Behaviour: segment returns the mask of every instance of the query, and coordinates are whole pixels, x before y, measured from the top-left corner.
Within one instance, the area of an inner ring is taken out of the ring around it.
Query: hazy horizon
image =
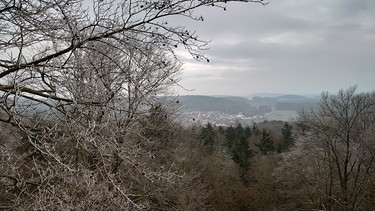
[[[292,95],[308,97],[317,97],[321,95],[321,93],[313,94],[306,94],[300,93],[302,94],[283,93],[262,92],[261,92],[257,93],[253,93],[246,95],[230,95],[212,94],[214,95],[206,94],[188,94],[190,93],[178,94],[181,96],[201,96],[220,97],[244,97],[246,98],[258,96],[261,97],[275,97],[287,95]],[[332,94],[334,94],[333,92]]]

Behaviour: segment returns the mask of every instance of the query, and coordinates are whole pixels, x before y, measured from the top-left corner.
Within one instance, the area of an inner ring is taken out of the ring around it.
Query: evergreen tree
[[[242,172],[246,172],[249,168],[249,160],[253,155],[253,151],[249,148],[249,144],[247,140],[250,135],[251,134],[248,130],[252,130],[248,127],[244,129],[240,123],[235,128],[231,126],[226,129],[225,132],[225,138],[226,146],[231,154],[233,161],[234,161],[238,164],[242,171]]]
[[[278,145],[278,152],[280,152],[288,150],[294,144],[294,140],[292,130],[293,128],[286,122],[284,126],[283,126],[281,130],[283,137],[283,143]]]
[[[233,145],[233,143],[237,136],[235,129],[231,126],[227,128],[225,132],[225,137],[226,147],[229,149],[231,149]]]
[[[266,155],[270,152],[274,151],[275,150],[274,145],[274,141],[270,132],[265,129],[263,129],[262,132],[260,142],[259,144],[255,144],[259,149],[262,155]]]
[[[223,126],[219,126],[218,129],[219,134],[224,135],[225,135],[225,128]]]
[[[248,142],[244,135],[242,135],[236,139],[234,143],[231,151],[232,153],[232,157],[235,162],[239,164],[240,168],[244,171],[247,171],[249,168],[249,159],[253,156],[253,152],[252,151],[249,147]]]
[[[203,141],[204,146],[206,146],[206,149],[211,153],[213,151],[214,147],[214,143],[216,139],[216,131],[215,133],[214,129],[210,123],[206,123],[208,124],[206,126],[202,128],[200,135],[200,137]]]
[[[258,128],[256,123],[254,121],[252,128],[252,130],[255,135],[259,135],[260,133],[260,132],[259,128]]]
[[[236,129],[236,133],[237,137],[239,137],[244,134],[245,130],[244,132],[244,128],[243,128],[241,123],[238,123]]]
[[[252,135],[251,128],[247,125],[244,130],[244,134],[246,138],[248,138]]]

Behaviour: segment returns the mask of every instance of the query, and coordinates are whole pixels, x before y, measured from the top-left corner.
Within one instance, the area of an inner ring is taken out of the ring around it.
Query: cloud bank
[[[271,92],[301,94],[319,93],[323,91],[335,92],[339,89],[348,87],[357,84],[361,91],[375,90],[375,1],[369,0],[352,1],[348,0],[337,0],[325,1],[321,0],[307,1],[287,0],[279,1],[273,0],[266,7],[256,4],[233,3],[227,5],[227,11],[211,7],[203,8],[196,12],[205,16],[205,21],[201,23],[186,21],[181,23],[196,31],[201,38],[208,40],[212,39],[210,47],[206,54],[210,59],[209,63],[196,61],[187,55],[179,55],[185,63],[181,84],[188,89],[196,89],[192,92],[179,90],[180,94],[201,94],[212,95],[216,94],[243,95],[259,92]]]

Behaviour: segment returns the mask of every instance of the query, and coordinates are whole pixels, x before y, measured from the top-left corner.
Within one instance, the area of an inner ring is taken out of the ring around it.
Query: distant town
[[[204,125],[208,123],[218,126],[225,126],[238,125],[239,122],[243,125],[251,125],[258,122],[278,120],[283,121],[293,121],[297,116],[299,111],[303,109],[309,109],[317,105],[318,101],[318,98],[314,98],[296,95],[280,95],[282,96],[270,97],[262,97],[256,96],[251,98],[226,96],[215,97],[209,96],[181,96],[179,97],[183,105],[180,121],[185,125]]]

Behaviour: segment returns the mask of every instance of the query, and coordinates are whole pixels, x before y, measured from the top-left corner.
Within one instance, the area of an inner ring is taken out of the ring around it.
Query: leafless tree
[[[175,48],[185,48],[196,60],[207,60],[202,50],[206,49],[208,42],[199,39],[195,32],[180,25],[174,25],[169,22],[171,17],[183,17],[197,21],[204,21],[203,17],[194,13],[198,7],[209,6],[224,8],[227,1],[168,0],[164,1],[144,0],[129,1],[107,0],[82,1],[78,0],[57,0],[53,1],[21,0],[8,1],[0,0],[0,121],[6,123],[2,128],[11,131],[1,142],[2,148],[0,168],[0,208],[18,209],[61,210],[81,209],[92,210],[151,209],[156,206],[173,207],[174,196],[175,180],[181,180],[183,173],[178,171],[173,162],[166,162],[156,142],[166,138],[156,138],[151,135],[154,129],[173,138],[173,118],[174,105],[168,106],[157,96],[167,91],[170,86],[178,83],[181,63],[175,54]],[[241,2],[255,2],[265,5],[261,0],[237,0]],[[151,118],[154,112],[160,112]]]
[[[366,210],[374,205],[373,185],[374,167],[374,156],[373,149],[374,139],[373,132],[375,116],[375,92],[363,93],[356,93],[356,87],[352,87],[346,90],[340,90],[337,95],[331,95],[327,93],[323,93],[319,107],[315,110],[305,111],[301,113],[299,121],[307,130],[304,135],[300,137],[295,150],[286,154],[284,167],[289,166],[289,172],[294,172],[298,179],[294,179],[294,182],[289,182],[289,187],[296,186],[294,187],[304,192],[307,200],[300,206],[311,206],[314,208],[329,210]],[[299,181],[299,189],[297,186],[295,181]],[[310,201],[310,205],[307,205],[306,201]]]
[[[91,67],[99,65],[93,61],[98,56],[105,58],[109,62],[113,59],[112,67],[122,68],[130,61],[132,69],[147,69],[140,58],[149,60],[155,64],[169,66],[168,62],[155,55],[161,52],[169,57],[174,57],[174,49],[179,46],[183,47],[197,59],[207,59],[202,52],[208,42],[200,40],[194,32],[182,26],[169,24],[168,17],[181,16],[202,22],[204,17],[194,14],[194,10],[199,7],[208,6],[224,7],[225,1],[125,1],[105,0],[91,1],[68,0],[47,1],[21,0],[17,1],[0,1],[0,27],[2,27],[0,45],[1,54],[0,67],[1,91],[8,94],[2,98],[7,99],[13,96],[23,97],[51,106],[47,99],[57,101],[58,108],[67,103],[90,104],[101,104],[97,99],[76,99],[69,90],[61,84],[71,73],[73,68],[75,72],[84,72]],[[108,56],[109,51],[116,51],[116,57]],[[82,57],[87,57],[87,62],[81,63]],[[10,119],[6,118],[2,121],[11,121],[13,115],[9,115]],[[242,1],[247,2],[258,2],[264,4],[259,0]],[[100,75],[94,72],[85,76]],[[116,60],[120,59],[124,64],[120,65]],[[8,108],[4,108],[5,112],[10,112]],[[125,81],[131,84],[135,81]],[[110,77],[116,77],[113,73]],[[150,86],[154,83],[150,82]]]

